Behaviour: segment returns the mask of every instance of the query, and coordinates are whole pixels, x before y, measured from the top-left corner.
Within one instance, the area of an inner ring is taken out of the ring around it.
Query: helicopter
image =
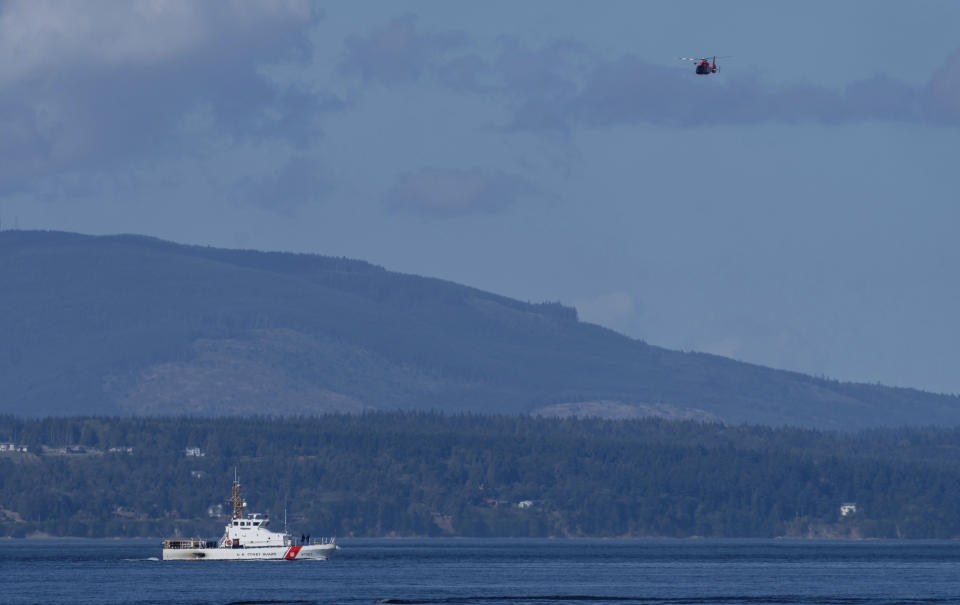
[[[680,57],[679,60],[692,61],[697,63],[695,73],[699,75],[708,75],[718,72],[719,68],[716,63],[717,56],[712,57],[712,64],[709,58],[700,58]],[[723,59],[727,57],[719,57]]]

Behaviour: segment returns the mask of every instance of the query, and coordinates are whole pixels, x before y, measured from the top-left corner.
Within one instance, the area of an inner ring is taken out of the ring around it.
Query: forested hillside
[[[217,535],[225,518],[217,509],[229,494],[235,466],[238,470],[252,511],[268,511],[280,520],[286,503],[291,525],[314,535],[367,536],[796,536],[942,538],[960,537],[960,429],[884,429],[852,434],[651,419],[618,421],[396,412],[278,419],[264,418],[49,418],[42,421],[0,416],[0,439],[28,449],[24,452],[0,452],[0,535],[144,536]],[[841,518],[840,505],[854,501],[856,513]]]
[[[746,364],[711,355],[669,351],[578,320],[575,310],[557,303],[526,303],[441,280],[393,273],[361,261],[319,256],[216,249],[175,244],[138,236],[93,237],[67,233],[3,231],[0,242],[0,412],[37,416],[46,414],[201,415],[298,414],[406,409],[500,413],[584,413],[622,417],[643,415],[838,428],[909,424],[960,424],[960,399],[912,390],[838,382]]]

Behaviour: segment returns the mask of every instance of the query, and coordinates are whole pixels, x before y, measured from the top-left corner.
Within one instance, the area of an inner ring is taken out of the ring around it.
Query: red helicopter
[[[717,56],[712,57],[712,64],[709,58],[697,58],[681,57],[680,60],[693,61],[697,63],[696,68],[696,74],[703,75],[708,75],[718,72],[719,68],[716,63]],[[719,57],[723,59],[727,57]]]

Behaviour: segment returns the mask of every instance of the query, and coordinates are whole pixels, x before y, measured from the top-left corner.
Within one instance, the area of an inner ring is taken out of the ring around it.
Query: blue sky
[[[958,242],[960,107],[960,2],[892,2],[448,2],[32,2],[0,2],[0,215],[3,225],[97,233],[137,232],[187,243],[342,255],[367,260],[394,270],[446,278],[524,300],[557,300],[577,307],[582,318],[669,348],[707,351],[766,365],[840,378],[960,393]],[[699,77],[677,56],[728,54],[717,76]]]

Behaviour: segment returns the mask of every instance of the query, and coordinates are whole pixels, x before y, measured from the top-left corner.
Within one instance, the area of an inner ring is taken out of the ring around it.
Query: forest
[[[26,451],[0,451],[0,535],[19,537],[42,535],[100,537],[217,536],[222,529],[235,468],[252,511],[271,513],[275,527],[282,525],[285,511],[291,530],[321,535],[353,536],[754,537],[948,538],[960,537],[960,429],[926,428],[875,429],[854,433],[658,419],[613,420],[401,411],[298,417],[197,418],[55,417],[37,419],[0,415],[0,442]],[[847,502],[856,504],[856,512],[842,517],[839,507]]]

